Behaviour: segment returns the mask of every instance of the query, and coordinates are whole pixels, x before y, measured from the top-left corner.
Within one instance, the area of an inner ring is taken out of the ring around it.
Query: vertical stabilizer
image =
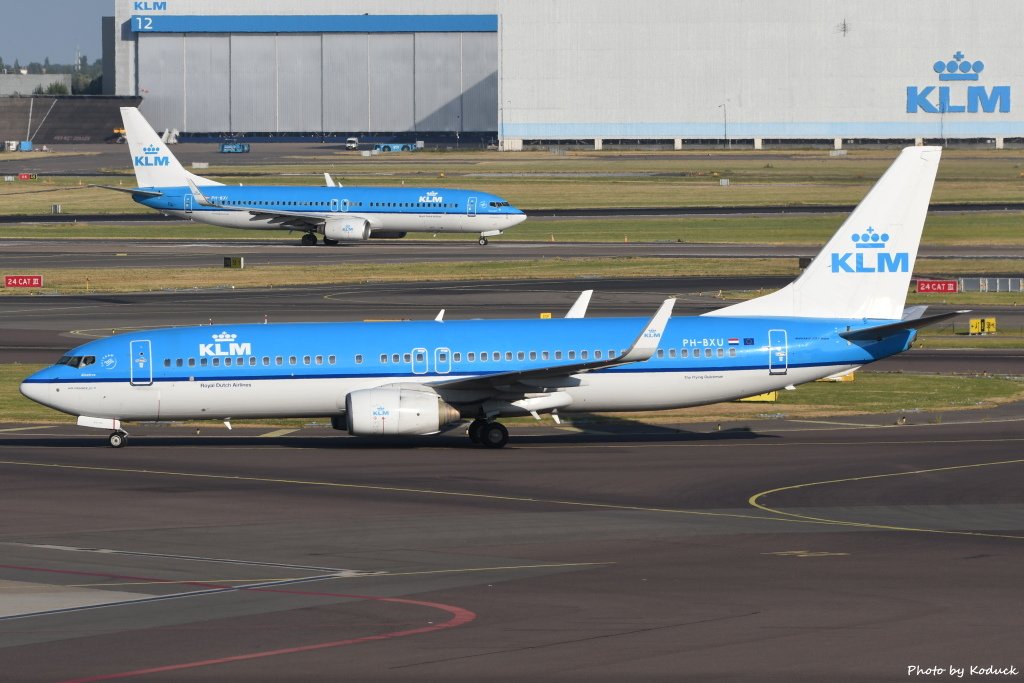
[[[763,316],[901,319],[941,154],[940,147],[909,147],[904,149],[800,277],[782,289],[770,294],[705,314],[709,316]]]
[[[123,107],[120,109],[133,166],[139,187],[180,187],[186,185],[186,178],[192,179],[195,184],[207,186],[222,184],[187,172],[169,149],[167,145],[144,118],[137,108]]]

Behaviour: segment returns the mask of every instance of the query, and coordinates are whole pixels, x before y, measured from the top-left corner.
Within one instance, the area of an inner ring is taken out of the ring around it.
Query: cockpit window
[[[54,365],[65,365],[76,368],[83,367],[94,364],[96,361],[95,356],[62,356]]]

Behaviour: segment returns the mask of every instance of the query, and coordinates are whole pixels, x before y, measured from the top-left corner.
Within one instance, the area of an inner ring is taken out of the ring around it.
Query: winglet
[[[592,295],[594,290],[583,290],[578,298],[569,310],[564,317],[567,319],[575,319],[584,318]]]
[[[630,362],[645,361],[653,356],[659,345],[665,328],[671,316],[676,299],[670,298],[664,301],[658,310],[647,324],[642,332],[638,336],[629,350],[619,358],[617,362]]]
[[[444,321],[445,309],[440,309],[439,313],[437,315],[434,320],[437,322],[442,322]]]
[[[337,187],[334,181],[328,172],[324,172],[325,182],[327,187]]]
[[[193,196],[197,203],[203,206],[214,206],[202,192],[191,178],[185,177],[186,182],[190,188]]]

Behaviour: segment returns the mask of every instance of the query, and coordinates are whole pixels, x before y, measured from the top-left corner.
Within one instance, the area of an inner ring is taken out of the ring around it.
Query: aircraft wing
[[[614,358],[562,364],[433,383],[429,384],[439,390],[480,390],[505,393],[515,385],[519,385],[523,391],[536,391],[538,387],[554,388],[572,386],[573,382],[567,380],[573,375],[647,360],[653,356],[659,346],[662,335],[670,317],[676,298],[671,298],[664,301],[658,310],[640,332],[629,349]]]
[[[970,309],[905,319],[872,327],[840,332],[839,336],[850,341],[878,341],[898,333],[911,329],[919,329],[950,318],[970,312]]]
[[[214,202],[209,199],[189,177],[185,179],[190,188],[195,202],[201,206],[221,208],[247,212],[256,217],[280,218],[282,225],[297,218],[299,223],[324,223],[328,218],[322,213],[268,209]]]

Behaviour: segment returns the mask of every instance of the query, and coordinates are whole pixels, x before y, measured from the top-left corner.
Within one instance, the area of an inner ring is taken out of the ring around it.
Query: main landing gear
[[[304,246],[314,246],[318,243],[317,237],[315,233],[304,233],[301,239],[301,244]]]
[[[116,448],[124,447],[128,434],[122,430],[114,431],[109,435],[108,440],[111,447]]]
[[[472,421],[468,428],[467,433],[472,443],[495,449],[504,447],[509,442],[509,434],[507,428],[499,422],[489,422],[485,420],[477,419]]]
[[[478,243],[482,246],[486,246],[489,242],[488,238],[483,236],[482,236],[478,239]]]

